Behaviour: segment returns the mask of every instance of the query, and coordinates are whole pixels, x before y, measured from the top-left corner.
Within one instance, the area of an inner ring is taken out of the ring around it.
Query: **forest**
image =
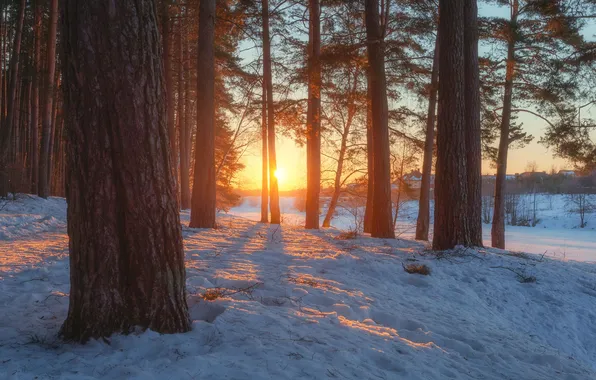
[[[0,305],[5,305],[6,332],[0,327],[1,378],[68,376],[75,378],[168,378],[169,371],[177,371],[173,378],[399,378],[418,379],[589,378],[596,373],[594,260],[596,191],[596,0],[0,0]],[[519,150],[528,164],[525,172],[511,174],[512,153]],[[70,353],[77,369],[68,373],[67,364],[52,365],[51,355]],[[303,327],[283,338],[284,328],[312,325],[321,330],[319,339]],[[172,352],[167,361],[148,349],[161,345]],[[281,159],[296,161],[301,171],[286,171]],[[566,166],[540,172],[549,159]],[[543,157],[529,153],[531,143],[549,153]],[[472,324],[460,331],[449,315]],[[16,315],[37,317],[23,328]],[[103,353],[109,360],[101,364],[89,356]],[[107,344],[85,351],[79,343]],[[566,239],[582,245],[580,256]],[[209,350],[189,348],[193,339]],[[538,338],[525,349],[525,335]],[[403,349],[416,359],[406,365]],[[552,230],[526,233],[521,227]],[[326,344],[343,354],[333,358]],[[576,326],[563,338],[565,324]],[[217,363],[208,371],[210,354]],[[300,217],[290,223],[289,210]],[[27,336],[7,332],[21,328]],[[243,324],[252,324],[244,339]]]

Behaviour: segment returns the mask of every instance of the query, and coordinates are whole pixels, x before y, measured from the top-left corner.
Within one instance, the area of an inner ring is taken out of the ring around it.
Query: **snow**
[[[53,198],[46,201],[28,196],[1,209],[0,217],[0,379],[370,379],[595,379],[596,371],[596,267],[589,263],[557,260],[535,255],[519,255],[493,249],[475,250],[460,249],[440,255],[427,251],[425,245],[407,240],[386,240],[364,237],[342,241],[339,230],[306,231],[294,225],[268,226],[240,216],[220,215],[218,230],[183,229],[186,255],[188,301],[194,329],[187,334],[162,335],[149,331],[76,345],[63,343],[56,336],[68,308],[69,282],[64,200]],[[208,301],[200,296],[212,289],[251,289]],[[411,263],[426,264],[433,272],[428,276],[406,273],[401,266]],[[285,200],[289,215],[300,216]],[[188,224],[188,212],[182,214],[183,225]],[[534,277],[536,282],[521,283]],[[248,204],[243,211],[252,212]]]

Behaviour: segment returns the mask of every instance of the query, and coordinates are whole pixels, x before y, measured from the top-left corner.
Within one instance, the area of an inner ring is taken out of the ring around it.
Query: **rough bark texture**
[[[465,105],[467,172],[467,216],[469,224],[469,246],[483,246],[482,231],[482,181],[481,174],[482,166],[480,110],[481,112],[478,48],[479,33],[478,28],[478,11],[477,0],[465,0],[464,7],[464,49],[465,71]]]
[[[56,42],[58,15],[58,0],[51,0],[50,11],[50,20],[48,36],[47,49],[46,88],[45,86],[44,99],[42,111],[42,133],[39,160],[38,187],[38,195],[43,198],[48,198],[50,189],[49,178],[50,157],[52,125],[52,110],[54,98],[55,65],[56,63]]]
[[[193,115],[192,111],[191,92],[191,58],[189,48],[188,35],[184,40],[184,49],[183,53],[184,63],[184,71],[187,77],[184,86],[184,99],[185,103],[184,110],[184,118],[185,122],[180,132],[180,185],[181,209],[188,209],[191,205],[190,180],[191,150],[192,140],[192,120]]]
[[[464,65],[464,33],[463,28],[464,0],[441,0],[439,6],[439,33],[441,38],[439,55],[441,82],[439,89],[439,114],[437,132],[437,155],[435,185],[435,211],[433,241],[433,249],[440,250],[450,249],[457,245],[468,245],[469,231],[469,221],[467,215],[466,132],[465,124]]]
[[[190,227],[197,228],[216,228],[216,187],[215,164],[215,109],[214,88],[215,78],[214,55],[214,39],[216,0],[201,0],[199,10],[198,74],[197,89],[198,96],[197,103],[197,135],[195,149],[195,163],[192,200]]]
[[[506,76],[504,86],[504,95],[500,129],[500,138],[497,162],[497,167],[494,202],[494,209],[491,233],[491,243],[493,247],[505,249],[505,202],[506,182],[507,160],[509,144],[509,136],[512,108],[512,99],[513,85],[515,70],[515,36],[511,35],[508,44],[508,50]],[[511,18],[511,25],[517,23],[517,17],[519,9],[519,2],[515,0],[513,4]]]
[[[419,210],[417,220],[415,239],[427,241],[428,240],[430,220],[430,191],[432,167],[433,156],[436,115],[437,96],[439,77],[439,54],[440,38],[438,32],[437,35],[435,45],[431,78],[427,121],[426,126],[426,131],[422,173],[419,203]]]
[[[268,123],[268,145],[270,196],[271,224],[280,224],[281,220],[279,201],[279,197],[278,182],[275,173],[277,169],[276,159],[275,126],[273,100],[273,88],[272,79],[271,56],[270,39],[269,26],[269,4],[268,0],[262,0],[263,47],[264,78],[267,88],[266,94],[267,98]]]
[[[319,205],[321,173],[321,73],[320,50],[321,46],[320,23],[320,5],[319,0],[309,0],[309,50],[308,75],[309,79],[308,88],[307,136],[307,178],[305,229],[319,229]]]
[[[269,219],[268,188],[268,159],[267,128],[267,99],[266,94],[267,86],[263,76],[262,86],[261,127],[262,153],[262,176],[261,199],[261,223],[267,223]]]
[[[37,185],[38,181],[37,179],[39,171],[39,114],[41,78],[42,65],[41,64],[41,47],[42,29],[41,0],[36,0],[35,5],[34,28],[34,50],[33,59],[34,69],[32,77],[31,112],[30,126],[31,136],[31,157],[30,161],[31,169],[31,193],[36,194],[38,190]]]
[[[7,107],[7,112],[1,116],[5,116],[0,127],[0,197],[6,197],[9,187],[9,175],[8,171],[10,142],[13,133],[16,110],[17,88],[20,76],[19,74],[20,54],[23,27],[26,4],[26,0],[21,0],[18,13],[16,29],[14,39],[13,49],[10,62],[10,82],[5,102]]]
[[[176,117],[175,102],[172,64],[172,37],[169,10],[169,0],[161,0],[162,7],[161,11],[162,27],[162,42],[163,50],[164,72],[166,95],[167,126],[168,130],[170,147],[169,151],[170,155],[170,161],[172,164],[171,171],[175,180],[177,179],[176,160],[177,162],[176,151],[176,134],[175,115]]]
[[[363,229],[365,233],[371,233],[372,229],[372,215],[374,191],[374,162],[372,120],[371,92],[370,75],[367,75],[367,108],[366,110],[367,114],[366,125],[367,131],[366,135],[367,157],[367,175],[368,179],[367,184],[367,194],[363,224],[364,224]]]
[[[83,342],[91,338],[106,337],[113,333],[127,332],[137,326],[163,333],[176,333],[191,330],[185,295],[185,274],[181,230],[173,176],[170,170],[161,48],[153,0],[126,1],[66,0],[63,4],[62,18],[63,66],[68,141],[67,156],[67,189],[71,292],[68,316],[61,329],[64,339]]]
[[[386,83],[384,61],[384,42],[379,20],[378,0],[365,0],[367,44],[371,90],[373,144],[374,158],[374,200],[372,216],[372,227],[371,236],[381,238],[395,238],[394,227],[392,221],[391,182],[390,172],[391,168],[390,157],[388,119],[388,110],[386,90]]]

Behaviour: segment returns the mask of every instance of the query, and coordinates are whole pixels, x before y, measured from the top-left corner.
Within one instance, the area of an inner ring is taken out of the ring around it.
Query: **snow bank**
[[[184,229],[187,272],[188,301],[194,329],[186,334],[162,335],[152,332],[113,336],[108,343],[95,340],[84,346],[67,344],[57,341],[56,334],[67,313],[69,285],[67,246],[64,228],[23,235],[0,243],[4,257],[7,247],[25,247],[27,255],[39,259],[22,266],[16,261],[0,267],[0,379],[338,379],[559,379],[596,379],[596,268],[593,264],[559,261],[532,255],[514,255],[498,250],[459,250],[438,256],[427,251],[423,245],[410,241],[363,238],[340,240],[336,229],[313,232],[290,226],[268,226],[237,217],[222,216],[219,230]],[[36,207],[53,211],[55,219],[63,221],[64,207],[45,207],[45,201],[31,199],[15,212],[20,215],[37,214]],[[425,264],[431,268],[430,277],[406,273],[401,266],[410,263]],[[242,291],[207,302],[201,296],[213,288]],[[44,230],[41,220],[35,230]]]

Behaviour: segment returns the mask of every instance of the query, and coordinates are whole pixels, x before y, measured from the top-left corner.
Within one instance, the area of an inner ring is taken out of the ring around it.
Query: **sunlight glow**
[[[285,169],[286,168],[279,167],[275,170],[274,174],[277,179],[279,183],[283,183],[286,181],[287,177],[287,173]]]

